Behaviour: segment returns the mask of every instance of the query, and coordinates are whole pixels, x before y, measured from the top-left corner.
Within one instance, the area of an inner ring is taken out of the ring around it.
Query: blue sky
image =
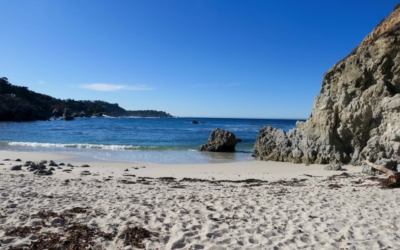
[[[282,0],[277,1],[261,0],[207,0],[150,0],[146,1],[136,0],[67,0],[2,0],[0,4],[2,12],[0,19],[1,43],[0,76],[8,77],[11,83],[62,99],[91,100],[105,100],[131,110],[152,109],[166,111],[176,116],[197,117],[296,118],[307,118],[310,114],[314,99],[319,92],[323,75],[331,66],[351,52],[376,25],[391,12],[397,1],[391,0],[334,0],[314,1]]]

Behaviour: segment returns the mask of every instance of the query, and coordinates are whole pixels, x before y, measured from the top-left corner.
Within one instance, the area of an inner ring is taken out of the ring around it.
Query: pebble
[[[87,167],[91,167],[89,165],[85,164],[84,164],[80,166],[83,168]]]
[[[82,171],[81,170],[80,175],[90,175],[92,174],[88,171]]]
[[[21,162],[21,159],[17,159],[14,161],[18,162]]]
[[[50,166],[58,166],[54,161],[50,160],[49,165]]]
[[[53,173],[53,172],[46,170],[40,169],[42,170],[38,170],[34,171],[34,174],[37,175],[52,175]]]
[[[34,162],[30,161],[26,161],[24,165],[25,166],[29,166]]]

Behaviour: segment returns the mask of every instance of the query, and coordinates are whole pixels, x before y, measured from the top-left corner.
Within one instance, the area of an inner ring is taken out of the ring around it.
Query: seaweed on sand
[[[25,226],[23,227],[17,227],[11,230],[6,232],[5,235],[6,236],[23,237],[25,237],[31,234],[35,233],[40,230],[41,230],[42,227],[35,227],[29,226]]]
[[[125,247],[126,246],[130,245],[137,248],[145,248],[145,246],[143,242],[144,240],[151,237],[152,236],[158,236],[158,233],[152,232],[146,229],[137,227],[127,227],[118,238],[123,239]]]

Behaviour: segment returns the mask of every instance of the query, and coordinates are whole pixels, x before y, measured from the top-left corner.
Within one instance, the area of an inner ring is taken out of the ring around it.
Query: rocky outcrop
[[[18,98],[14,98],[4,95],[0,95],[0,121],[26,121],[43,120],[47,120],[47,116],[45,111],[40,107],[36,105],[33,105],[25,101]]]
[[[393,159],[400,162],[400,88],[400,8],[396,8],[393,12],[372,31],[353,52],[330,69],[324,76],[320,93],[314,100],[314,105],[310,118],[304,122],[297,122],[296,128],[288,132],[281,131],[268,127],[263,128],[259,133],[254,148],[256,157],[261,160],[287,161],[297,163],[348,163],[356,165],[360,165],[364,159],[369,158],[373,160],[384,159]]]
[[[235,147],[237,143],[237,139],[235,135],[231,132],[217,128],[217,129],[213,130],[206,144],[199,147],[198,150],[201,151],[222,152],[233,152],[235,151]]]

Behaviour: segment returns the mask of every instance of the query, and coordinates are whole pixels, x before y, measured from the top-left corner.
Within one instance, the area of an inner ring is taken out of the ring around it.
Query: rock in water
[[[235,147],[237,143],[237,139],[235,135],[231,132],[217,128],[217,129],[213,130],[206,144],[205,145],[201,145],[198,149],[200,151],[225,152],[233,152],[235,151]]]
[[[394,159],[400,162],[400,8],[395,8],[392,13],[375,28],[361,43],[353,52],[335,65],[324,75],[321,91],[314,101],[314,105],[310,118],[303,122],[297,122],[295,128],[287,133],[270,127],[266,127],[260,130],[254,148],[256,157],[261,160],[287,161],[297,163],[316,163],[323,164],[340,162],[347,164],[360,165],[364,159],[369,158],[373,161],[380,159]]]

